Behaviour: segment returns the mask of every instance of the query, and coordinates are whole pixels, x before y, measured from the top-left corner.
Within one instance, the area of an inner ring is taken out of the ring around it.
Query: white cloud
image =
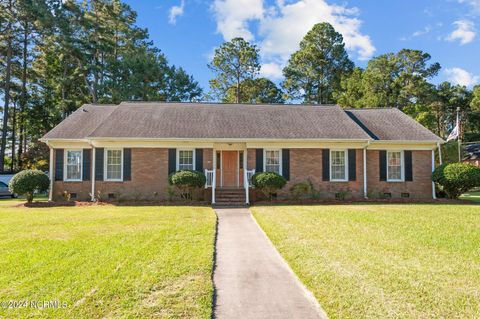
[[[453,23],[456,27],[456,29],[450,34],[446,37],[447,42],[448,41],[452,41],[459,40],[461,45],[463,45],[469,43],[473,41],[476,35],[474,25],[475,24],[471,21],[467,20],[458,20]]]
[[[254,20],[262,19],[264,13],[263,0],[215,0],[212,6],[213,11],[214,11],[217,24],[217,31],[222,34],[224,40],[228,41],[236,37],[242,37],[249,42],[255,38],[249,29],[248,22]]]
[[[416,37],[421,36],[427,34],[432,31],[432,27],[430,26],[426,26],[424,29],[420,30],[417,31],[412,34],[412,37]]]
[[[226,41],[236,37],[242,37],[249,41],[258,43],[264,64],[261,72],[265,75],[269,74],[273,78],[279,78],[281,70],[292,53],[298,49],[300,42],[307,32],[316,24],[322,22],[329,22],[339,32],[343,35],[346,47],[349,53],[356,55],[360,60],[367,60],[373,56],[375,49],[369,36],[361,33],[360,29],[362,22],[358,17],[360,11],[356,8],[337,5],[330,5],[324,0],[295,0],[291,1],[279,0],[273,6],[266,6],[263,0],[215,0],[212,6],[217,24],[217,30]],[[253,25],[259,28],[256,33],[252,29]]]
[[[464,3],[469,4],[476,13],[480,13],[480,0],[458,0],[458,2],[463,4]]]
[[[359,9],[327,4],[324,0],[300,0],[286,5],[279,2],[275,10],[270,10],[275,13],[266,16],[260,25],[260,33],[264,38],[261,44],[262,53],[265,55],[272,55],[281,57],[285,62],[291,53],[298,49],[299,43],[305,35],[316,23],[325,22],[329,22],[339,32],[343,35],[346,47],[351,52],[355,52],[361,60],[365,60],[371,57],[375,51],[374,47],[369,36],[363,35],[360,31],[360,27],[362,23],[357,17]]]
[[[420,30],[418,30],[414,32],[409,36],[405,36],[400,38],[401,41],[406,41],[411,40],[416,37],[422,36],[430,33],[433,29],[431,25],[427,25],[427,26]]]
[[[281,64],[273,62],[269,63],[266,63],[261,66],[260,73],[261,76],[264,77],[274,80],[278,80],[282,78],[283,77],[282,66]]]
[[[465,86],[470,87],[477,84],[480,80],[480,76],[476,75],[474,75],[463,69],[461,68],[456,67],[452,68],[449,68],[445,69],[445,74],[449,81],[455,84],[457,84]]]
[[[172,6],[169,11],[169,23],[172,24],[176,24],[177,17],[182,16],[184,12],[185,2],[184,0],[181,0],[181,2],[179,6]]]

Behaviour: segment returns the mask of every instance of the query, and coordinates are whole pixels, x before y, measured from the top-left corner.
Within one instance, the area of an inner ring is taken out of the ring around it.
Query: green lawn
[[[216,215],[209,207],[124,207],[106,206],[55,208],[26,208],[10,207],[19,200],[0,200],[0,301],[44,301],[56,300],[68,303],[65,309],[0,309],[0,318],[210,318],[213,286],[211,279]]]
[[[480,202],[480,192],[472,192],[470,193],[462,194],[461,199],[465,199],[470,200],[476,202]]]
[[[480,318],[480,205],[354,205],[253,207],[254,216],[299,277],[314,294],[331,318]]]

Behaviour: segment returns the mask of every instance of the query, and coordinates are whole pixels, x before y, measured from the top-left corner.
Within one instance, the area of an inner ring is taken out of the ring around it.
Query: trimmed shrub
[[[442,190],[446,192],[449,198],[453,199],[457,199],[459,196],[473,188],[480,186],[480,168],[464,163],[452,163],[448,164],[443,164],[436,168],[432,175],[432,180],[441,186]]]
[[[309,182],[299,182],[301,183],[294,184],[289,190],[293,199],[298,200],[311,194],[312,191],[311,186]]]
[[[182,170],[170,174],[168,180],[170,185],[173,185],[179,189],[182,198],[188,199],[192,199],[195,190],[200,188],[204,186],[206,182],[206,178],[204,174],[200,172],[191,170]]]
[[[266,196],[271,200],[276,191],[284,187],[287,182],[285,178],[277,173],[271,172],[260,172],[252,175],[252,182],[253,186],[261,191]]]
[[[49,188],[49,177],[43,172],[39,170],[24,170],[14,175],[10,181],[9,186],[10,191],[17,194],[22,195],[26,197],[28,203],[32,203],[35,192],[46,192]]]

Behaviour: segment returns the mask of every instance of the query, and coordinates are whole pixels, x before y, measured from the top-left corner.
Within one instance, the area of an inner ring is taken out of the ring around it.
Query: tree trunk
[[[11,79],[12,57],[12,25],[10,22],[7,27],[7,52],[5,72],[4,101],[3,120],[2,135],[0,145],[0,172],[4,172],[4,161],[6,142],[7,138],[8,124],[8,111],[10,100],[10,83]],[[12,1],[10,0],[9,5],[10,10],[12,10]]]
[[[18,154],[17,158],[18,162],[18,167],[21,168],[23,164],[22,162],[23,146],[25,130],[24,129],[25,124],[24,121],[25,109],[26,111],[27,93],[26,87],[27,79],[27,74],[28,52],[28,37],[29,31],[28,22],[25,22],[24,25],[23,44],[23,48],[22,57],[23,58],[22,65],[22,78],[20,106],[19,119],[19,137]]]
[[[236,89],[236,102],[237,104],[240,103],[240,84],[241,83],[237,82]]]
[[[10,172],[14,172],[15,165],[16,161],[15,153],[16,137],[16,125],[17,111],[16,113],[17,106],[15,101],[13,102],[12,117],[12,128],[11,145],[11,149],[12,149],[11,153],[11,157]]]

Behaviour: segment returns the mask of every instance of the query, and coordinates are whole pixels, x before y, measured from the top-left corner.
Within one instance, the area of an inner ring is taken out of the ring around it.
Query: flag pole
[[[458,136],[458,162],[461,162],[461,137],[460,122],[459,117],[460,107],[457,107],[457,118]]]

